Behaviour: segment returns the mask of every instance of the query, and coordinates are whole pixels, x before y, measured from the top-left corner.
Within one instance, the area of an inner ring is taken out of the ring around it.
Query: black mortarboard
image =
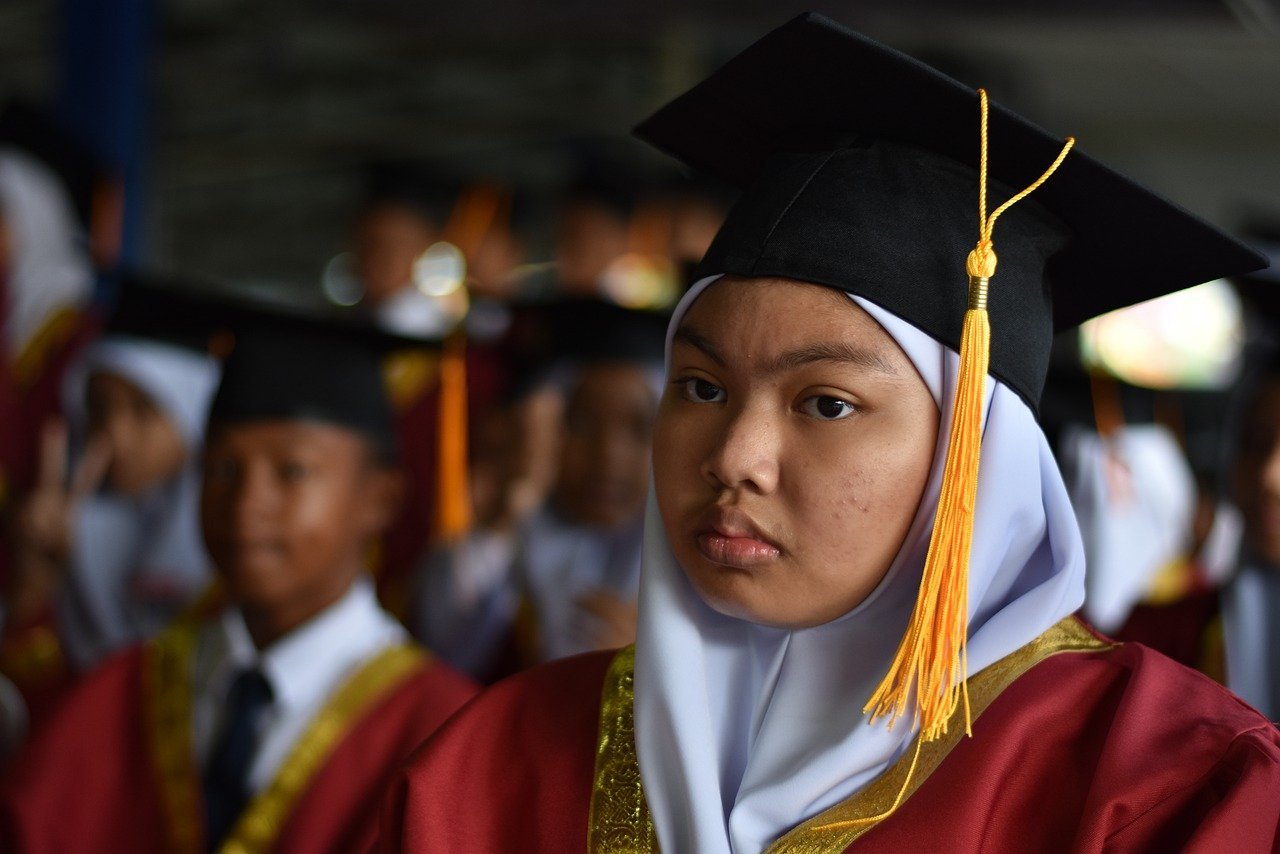
[[[505,342],[505,348],[518,375],[514,384],[513,394],[518,397],[535,387],[556,367],[567,364],[631,363],[661,368],[664,355],[666,327],[671,317],[668,313],[627,308],[608,301],[589,297],[559,299],[516,306],[513,321]]]
[[[409,208],[438,228],[443,228],[449,219],[458,196],[465,186],[458,178],[433,165],[420,161],[388,159],[369,163],[364,169],[364,204],[366,209],[382,205],[397,205]]]
[[[693,166],[745,187],[704,259],[700,273],[784,278],[828,286],[866,297],[957,351],[959,358],[939,498],[915,607],[892,665],[865,708],[872,720],[904,716],[921,728],[919,745],[942,737],[967,696],[968,579],[982,440],[985,375],[995,375],[1035,408],[1040,397],[1055,328],[1066,328],[1105,311],[1263,265],[1263,259],[1241,244],[1103,166],[1046,132],[928,66],[810,13],[773,31],[638,127],[636,134]],[[1008,209],[993,233],[996,211],[1034,190],[1035,196]],[[961,725],[970,728],[968,700]]]
[[[635,134],[691,165],[744,187],[744,192],[706,256],[698,273],[782,277],[840,288],[873,300],[958,351],[968,295],[965,259],[978,237],[979,96],[976,91],[905,55],[811,13],[776,29],[640,125]],[[991,371],[1035,408],[1041,392],[1053,332],[1107,311],[1216,278],[1258,268],[1265,262],[1247,247],[1076,150],[1071,152],[1050,181],[1002,217],[996,236],[1001,271],[990,284]],[[994,103],[990,113],[990,194],[993,207],[1036,179],[1057,156],[1063,141]]]
[[[136,271],[120,272],[115,300],[108,315],[104,330],[105,334],[149,339],[211,354],[217,349],[214,340],[216,334],[226,323],[218,308],[218,303],[202,296],[189,285],[156,274]]]
[[[572,164],[564,192],[565,201],[590,203],[605,209],[621,219],[629,219],[643,200],[662,184],[663,179],[652,170],[643,168],[632,150],[616,141],[602,140],[578,141],[571,146]]]
[[[225,298],[215,310],[234,334],[234,344],[224,366],[222,378],[209,415],[210,425],[267,420],[295,420],[316,421],[345,427],[365,437],[382,460],[394,460],[397,450],[394,415],[384,382],[383,359],[395,350],[423,347],[424,342],[391,335],[355,313],[331,311],[327,308]]]
[[[551,326],[557,358],[583,364],[610,362],[627,362],[661,366],[663,361],[666,329],[670,316],[666,313],[628,308],[598,299],[577,299],[558,302],[552,309]]]

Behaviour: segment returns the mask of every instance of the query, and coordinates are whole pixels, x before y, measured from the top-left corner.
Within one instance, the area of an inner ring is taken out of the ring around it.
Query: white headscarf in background
[[[959,359],[956,353],[896,316],[857,296],[852,298],[892,336],[914,364],[938,404],[941,420],[932,473],[916,516],[899,553],[878,587],[850,613],[824,625],[791,632],[722,616],[703,603],[671,555],[655,501],[651,498],[646,521],[635,676],[636,741],[645,792],[663,851],[755,854],[797,823],[855,794],[904,752],[914,735],[910,727],[868,723],[861,710],[889,667],[917,595],[939,491]],[[1084,588],[1084,553],[1077,524],[1050,448],[1030,409],[1015,393],[989,376],[969,588],[969,665],[973,674],[1026,644],[1081,606]],[[668,362],[671,334],[712,277],[695,284],[677,307],[668,331]]]
[[[1229,688],[1273,721],[1280,721],[1280,571],[1255,561],[1246,563],[1222,593],[1223,627],[1227,684]]]
[[[93,293],[94,275],[83,231],[76,217],[70,197],[54,172],[26,153],[10,148],[0,148],[0,209],[9,237],[11,261],[6,280],[8,302],[3,343],[7,356],[12,359],[20,355],[35,336],[61,309],[86,303]]]
[[[1174,561],[1189,556],[1198,491],[1191,467],[1171,431],[1158,424],[1125,425],[1105,439],[1094,431],[1076,428],[1065,433],[1062,444],[1063,469],[1068,473],[1070,492],[1085,542],[1088,568],[1084,611],[1090,622],[1103,632],[1115,632],[1123,626],[1135,606],[1144,600],[1156,576]]]
[[[208,585],[210,574],[199,525],[200,461],[206,415],[220,375],[214,359],[176,345],[129,337],[108,337],[92,344],[64,382],[64,406],[72,422],[73,433],[83,437],[85,429],[85,392],[90,375],[107,372],[129,381],[143,391],[176,427],[187,451],[187,464],[177,477],[140,496],[120,496],[104,490],[83,502],[75,520],[68,578],[58,602],[60,630],[64,649],[74,664],[85,669],[115,650],[155,634]]]

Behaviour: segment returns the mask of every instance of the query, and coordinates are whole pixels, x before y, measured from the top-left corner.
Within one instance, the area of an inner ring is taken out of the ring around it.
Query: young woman
[[[703,263],[705,275],[677,308],[669,333],[667,389],[655,428],[653,500],[648,511],[636,646],[612,656],[586,656],[525,673],[486,692],[420,749],[383,817],[387,848],[420,851],[945,851],[1272,850],[1280,811],[1280,735],[1264,718],[1215,684],[1140,646],[1118,646],[1089,632],[1071,616],[1083,601],[1084,551],[1060,475],[1035,416],[1053,326],[1259,262],[1249,251],[1009,113],[992,109],[988,131],[985,96],[823,19],[807,15],[774,32],[641,126],[639,134],[690,163],[746,185]],[[1015,193],[1032,186],[1032,199],[996,208]]]

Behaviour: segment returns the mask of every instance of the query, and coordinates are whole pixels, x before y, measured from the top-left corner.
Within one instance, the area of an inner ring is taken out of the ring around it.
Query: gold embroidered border
[[[876,825],[872,823],[853,825],[841,824],[878,815],[891,806],[905,782],[914,752],[913,745],[888,769],[855,795],[799,825],[768,848],[766,854],[825,854],[845,851],[849,845]],[[1073,617],[1067,617],[1028,644],[984,669],[968,680],[973,721],[1011,684],[1033,666],[1049,657],[1060,653],[1099,651],[1111,646],[1098,639]],[[904,795],[904,802],[922,785],[964,736],[963,711],[959,708],[951,721],[946,735],[921,747],[917,768]]]
[[[602,693],[601,713],[589,823],[588,852],[614,854],[639,854],[658,850],[654,826],[645,800],[635,748],[633,708],[634,688],[634,645],[623,648],[616,654],[607,672]]]
[[[62,346],[74,336],[82,316],[82,312],[74,308],[67,307],[58,310],[45,321],[20,352],[14,362],[13,371],[19,384],[25,388],[34,384],[39,371],[45,365],[51,352],[58,347]]]
[[[178,854],[198,854],[204,850],[202,795],[192,747],[192,670],[199,623],[195,620],[182,619],[147,644],[145,674],[146,712],[153,764],[160,794],[167,813],[165,817],[172,851]]]
[[[634,647],[627,647],[616,655],[605,679],[590,820],[589,850],[595,854],[637,854],[659,851],[651,817],[646,804],[635,751],[633,711]],[[847,823],[886,812],[904,786],[915,750],[911,747],[892,766],[855,795],[799,825],[769,847],[767,854],[837,854],[876,825],[872,823],[851,826]],[[968,681],[972,713],[974,721],[1007,687],[1037,663],[1059,653],[1100,651],[1112,646],[1096,638],[1075,617],[1067,617],[1028,644],[979,672]],[[916,791],[963,737],[964,729],[959,710],[946,736],[921,747],[917,768],[904,795],[904,800]]]
[[[269,850],[303,792],[351,726],[379,701],[401,684],[425,662],[428,653],[415,645],[390,647],[370,660],[339,689],[316,715],[296,743],[270,784],[249,803],[219,850],[223,854],[245,854]]]

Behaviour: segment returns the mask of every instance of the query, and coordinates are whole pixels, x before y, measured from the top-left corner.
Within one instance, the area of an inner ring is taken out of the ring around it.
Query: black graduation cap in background
[[[134,275],[123,288],[109,328],[116,332],[165,340],[225,356],[222,378],[208,418],[211,425],[270,420],[311,420],[346,427],[367,438],[381,459],[392,461],[397,453],[394,415],[384,382],[383,363],[387,356],[406,349],[439,348],[439,343],[389,334],[360,313],[261,294]]]
[[[110,170],[49,113],[29,102],[11,97],[0,109],[0,147],[12,146],[35,158],[55,173],[67,191],[81,225],[87,228],[91,220],[94,194],[99,184]]]
[[[869,298],[958,351],[968,295],[965,259],[978,237],[979,96],[976,91],[917,61],[814,14],[803,15],[772,32],[641,124],[634,133],[689,165],[745,187],[698,272],[783,277],[839,288]],[[1000,267],[990,286],[991,371],[1035,408],[1040,397],[1053,333],[1104,312],[1265,264],[1247,247],[1076,150],[1032,197],[1007,211],[995,234]],[[990,112],[989,198],[992,209],[1040,176],[1061,150],[1063,141],[993,102]]]
[[[636,143],[623,139],[576,139],[568,144],[570,166],[563,194],[565,201],[593,204],[624,220],[631,217],[643,201],[670,177],[641,163],[634,148]]]
[[[662,366],[663,362],[666,330],[670,317],[669,313],[627,308],[611,302],[595,299],[576,299],[559,302],[554,305],[550,322],[555,347],[554,356],[559,359],[584,364],[623,362]]]
[[[382,205],[397,205],[409,208],[438,228],[443,228],[448,221],[458,197],[464,188],[463,181],[440,165],[412,159],[383,159],[366,164],[363,170],[363,203],[365,210]]]
[[[664,356],[666,328],[670,318],[670,313],[629,308],[601,299],[586,297],[527,303],[518,306],[505,342],[505,348],[518,375],[511,393],[517,398],[540,384],[551,370],[566,363],[580,366],[605,363],[630,363],[661,368]]]
[[[219,303],[184,284],[154,273],[132,270],[120,272],[115,300],[106,319],[104,334],[147,339],[219,356],[218,332],[225,328],[226,319]]]

